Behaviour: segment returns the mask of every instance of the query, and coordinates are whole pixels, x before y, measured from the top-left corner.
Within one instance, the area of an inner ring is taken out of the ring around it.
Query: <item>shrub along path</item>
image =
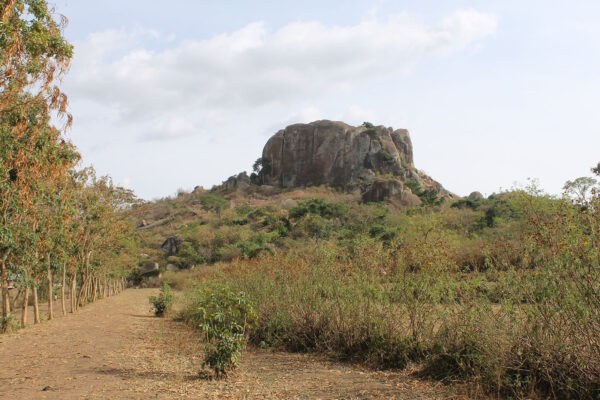
[[[418,380],[406,372],[377,372],[317,359],[311,356],[254,349],[248,349],[243,354],[240,368],[226,379],[218,381],[200,379],[197,373],[202,362],[202,350],[190,329],[176,322],[151,316],[148,298],[155,289],[128,290],[85,307],[76,314],[43,323],[9,335],[0,335],[0,398],[27,399],[165,399],[199,398],[336,399],[423,399],[448,398],[448,389]]]

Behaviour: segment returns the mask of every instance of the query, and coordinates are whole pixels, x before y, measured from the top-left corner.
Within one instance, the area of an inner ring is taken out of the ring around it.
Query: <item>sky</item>
[[[56,11],[70,19],[64,35],[76,47],[70,71],[63,79],[62,87],[69,97],[74,123],[68,135],[82,153],[84,165],[93,165],[100,175],[109,175],[144,199],[161,198],[199,185],[208,188],[239,172],[250,169],[269,137],[292,123],[329,119],[360,126],[364,121],[409,130],[413,142],[415,165],[455,193],[462,196],[476,190],[488,195],[535,178],[547,192],[559,194],[565,181],[586,174],[600,159],[600,4],[597,0],[559,1],[465,1],[457,0],[301,1],[272,0],[259,2],[224,0],[126,0],[54,0]]]

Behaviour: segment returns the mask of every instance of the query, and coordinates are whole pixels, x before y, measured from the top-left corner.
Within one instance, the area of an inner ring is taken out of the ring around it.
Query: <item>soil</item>
[[[249,348],[243,352],[239,369],[223,380],[212,380],[201,377],[202,351],[197,332],[169,318],[157,318],[151,315],[148,297],[156,291],[152,289],[130,289],[116,296],[101,300],[65,317],[57,310],[55,319],[10,334],[0,335],[0,399],[288,399],[446,399],[459,398],[450,395],[451,387],[419,379],[409,371],[374,371],[355,366],[328,361],[314,356]]]

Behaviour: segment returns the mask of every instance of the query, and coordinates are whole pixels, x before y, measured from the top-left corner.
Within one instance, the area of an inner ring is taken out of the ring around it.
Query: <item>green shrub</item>
[[[234,291],[228,286],[215,284],[198,290],[191,296],[191,300],[182,314],[185,321],[203,332],[205,344],[205,359],[203,365],[211,368],[217,378],[226,376],[227,372],[237,366],[239,356],[246,343],[247,330],[255,324],[256,315],[248,296],[242,291]]]
[[[298,219],[308,214],[317,215],[327,219],[338,218],[345,218],[348,213],[348,208],[346,205],[339,203],[330,203],[318,198],[316,199],[309,199],[300,201],[298,206],[294,207],[289,210],[289,215],[291,218]]]
[[[173,294],[168,283],[164,283],[162,287],[158,296],[150,296],[149,300],[152,304],[154,308],[154,312],[156,316],[162,316],[172,307],[173,301]]]
[[[392,162],[394,159],[392,155],[387,151],[385,150],[381,150],[379,154],[382,161],[388,163],[388,162]]]

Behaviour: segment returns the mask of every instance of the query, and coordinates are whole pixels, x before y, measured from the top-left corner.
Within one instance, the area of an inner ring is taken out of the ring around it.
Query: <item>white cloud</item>
[[[348,93],[368,81],[405,71],[412,66],[425,54],[447,54],[464,48],[480,38],[495,32],[496,17],[473,10],[463,10],[444,18],[436,28],[412,23],[406,15],[395,15],[383,20],[372,16],[359,24],[348,26],[329,26],[319,22],[292,22],[272,32],[261,22],[252,23],[238,30],[203,40],[174,41],[172,35],[161,35],[153,30],[136,29],[132,31],[112,30],[91,34],[86,41],[76,44],[76,54],[71,72],[66,81],[66,88],[74,104],[81,101],[96,103],[99,109],[117,109],[119,126],[125,126],[139,139],[171,139],[203,132],[215,132],[215,128],[224,122],[246,117],[255,110],[271,105],[282,107],[305,103],[336,92]],[[299,117],[321,115],[317,108],[305,108]]]

